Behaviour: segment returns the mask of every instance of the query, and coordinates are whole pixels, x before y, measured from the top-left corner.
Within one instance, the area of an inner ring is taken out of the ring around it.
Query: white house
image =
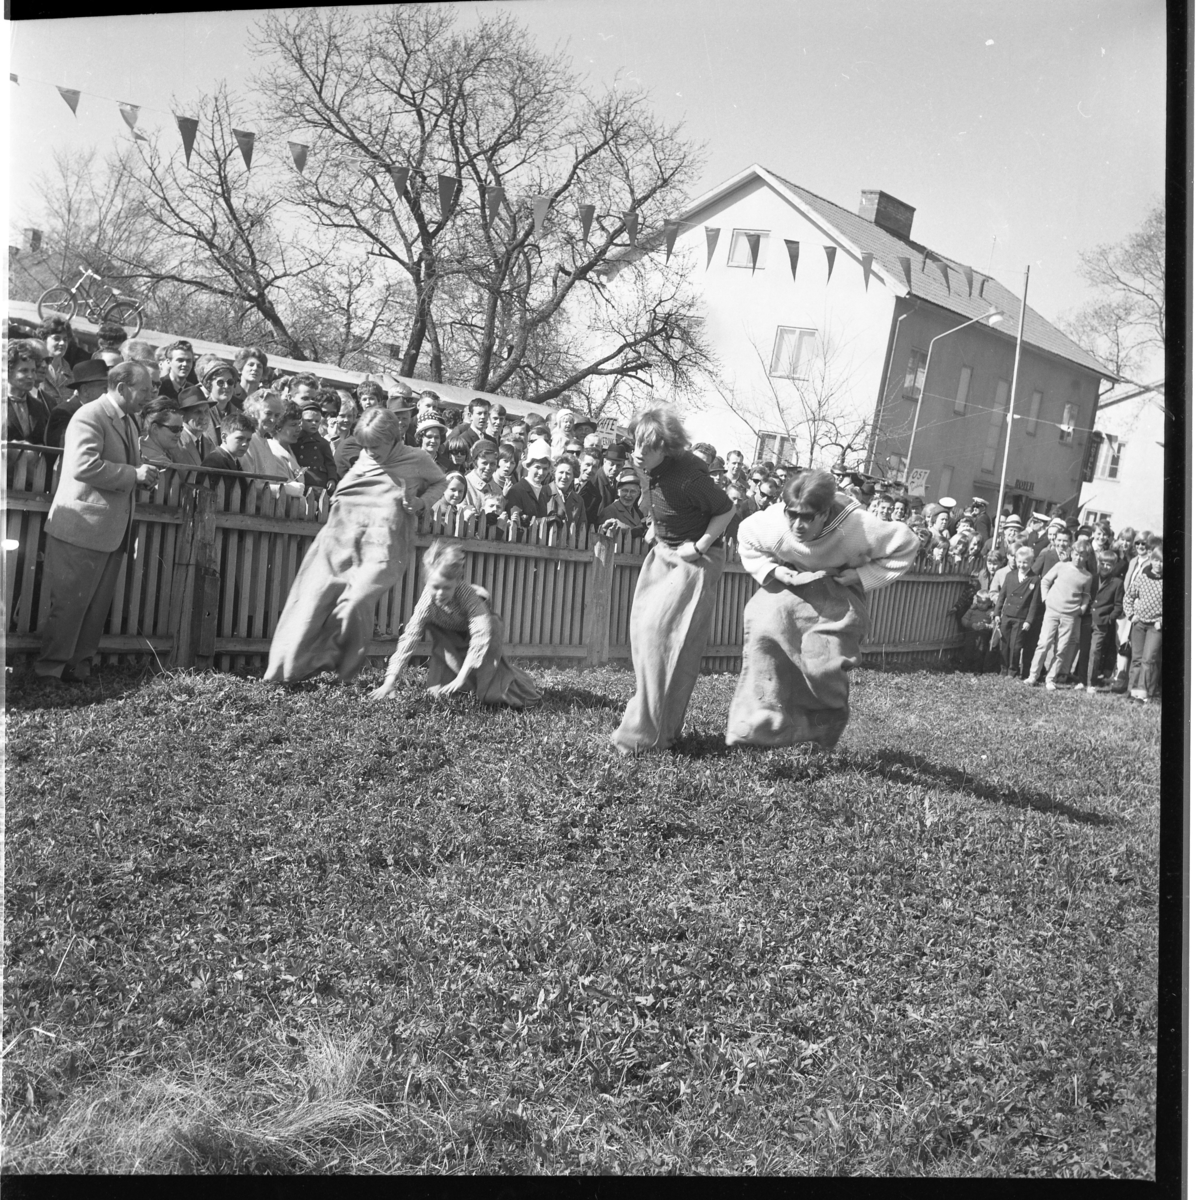
[[[1161,534],[1164,529],[1163,497],[1165,425],[1168,417],[1164,410],[1162,386],[1161,382],[1145,387],[1121,387],[1101,398],[1095,426],[1099,438],[1091,480],[1083,485],[1079,505],[1082,517],[1088,523],[1107,516],[1114,529],[1128,526]]]
[[[831,464],[837,460],[902,479],[909,467],[933,495],[984,496],[997,512],[1006,439],[1009,468],[1003,500],[1020,510],[1076,501],[1086,465],[1100,382],[1110,377],[1103,365],[1033,310],[1027,308],[1012,435],[1005,438],[1021,299],[982,273],[911,240],[914,209],[881,191],[863,191],[858,212],[851,212],[755,164],[696,200],[640,249],[660,254],[674,229],[673,253],[685,255],[707,311],[707,336],[722,366],[723,382],[686,421],[693,440],[776,460]]]

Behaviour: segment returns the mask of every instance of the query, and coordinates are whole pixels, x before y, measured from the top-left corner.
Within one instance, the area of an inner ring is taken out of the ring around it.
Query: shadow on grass
[[[615,711],[623,711],[626,701],[618,700],[574,685],[546,686],[543,690],[543,706],[608,710]]]
[[[967,793],[981,800],[1019,808],[1030,808],[1089,825],[1112,826],[1118,822],[1112,816],[1082,809],[1053,797],[1046,792],[1022,786],[1003,787],[980,779],[961,769],[932,762],[920,754],[898,750],[881,750],[869,755],[849,755],[844,758],[817,757],[793,762],[771,764],[764,775],[769,778],[808,783],[850,767],[876,776],[887,783],[921,787],[943,787]]]
[[[140,690],[159,676],[159,672],[144,668],[101,668],[100,672],[94,675],[85,683],[63,683],[49,682],[37,676],[31,669],[23,672],[14,671],[7,681],[5,691],[5,707],[11,711],[30,711],[70,709],[110,701]]]

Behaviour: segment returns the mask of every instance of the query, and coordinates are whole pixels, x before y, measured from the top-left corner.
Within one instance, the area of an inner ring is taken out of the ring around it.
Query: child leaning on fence
[[[436,539],[422,558],[427,581],[391,658],[383,684],[371,693],[371,700],[379,701],[394,691],[400,675],[426,634],[432,642],[426,681],[430,694],[443,697],[463,691],[474,692],[481,701],[520,709],[539,702],[542,695],[528,675],[510,664],[504,655],[501,621],[490,609],[487,590],[465,582],[465,552],[461,544],[445,537]]]

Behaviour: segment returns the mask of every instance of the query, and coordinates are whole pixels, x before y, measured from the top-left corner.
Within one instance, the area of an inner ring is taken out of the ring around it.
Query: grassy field
[[[679,752],[631,761],[610,753],[606,741],[632,686],[627,672],[539,672],[545,706],[526,715],[429,700],[413,674],[395,702],[368,707],[376,670],[348,689],[321,682],[287,691],[230,675],[120,676],[56,692],[11,675],[8,693],[4,1054],[5,1171],[690,1172],[1151,1178],[1155,1168],[1159,710],[1104,696],[1046,692],[961,673],[859,671],[851,727],[835,753],[726,751],[722,736],[732,677],[702,678]]]

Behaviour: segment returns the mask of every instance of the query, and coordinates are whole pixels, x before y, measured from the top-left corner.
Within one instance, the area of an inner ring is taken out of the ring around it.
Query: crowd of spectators
[[[79,346],[65,317],[50,315],[32,338],[9,337],[6,433],[7,441],[62,447],[70,420],[81,406],[105,393],[109,370],[124,360],[145,364],[158,394],[140,413],[141,460],[218,486],[228,506],[236,485],[300,497],[334,489],[361,452],[354,432],[364,413],[375,407],[394,412],[426,482],[408,502],[446,532],[499,529],[506,538],[522,540],[535,528],[645,534],[644,480],[633,467],[629,441],[599,434],[596,423],[568,408],[519,415],[480,396],[462,408],[443,402],[436,391],[366,380],[353,390],[326,386],[312,373],[275,376],[258,347],[241,348],[230,363],[213,355],[198,356],[183,338],[161,346],[128,337],[120,326],[101,325],[92,355]],[[1158,697],[1162,639],[1162,540],[1148,531],[1081,525],[1065,511],[1021,517],[1006,511],[994,529],[985,500],[927,502],[880,481],[843,471],[840,485],[880,520],[907,523],[922,543],[914,571],[965,574],[971,579],[951,614],[965,629],[968,665],[1036,683],[1045,669],[1050,690],[1063,686],[1124,693],[1142,701]],[[777,502],[794,468],[765,461],[748,464],[739,450],[720,456],[712,445],[697,443],[691,449],[734,503],[735,515],[724,537],[734,546],[742,519]]]

